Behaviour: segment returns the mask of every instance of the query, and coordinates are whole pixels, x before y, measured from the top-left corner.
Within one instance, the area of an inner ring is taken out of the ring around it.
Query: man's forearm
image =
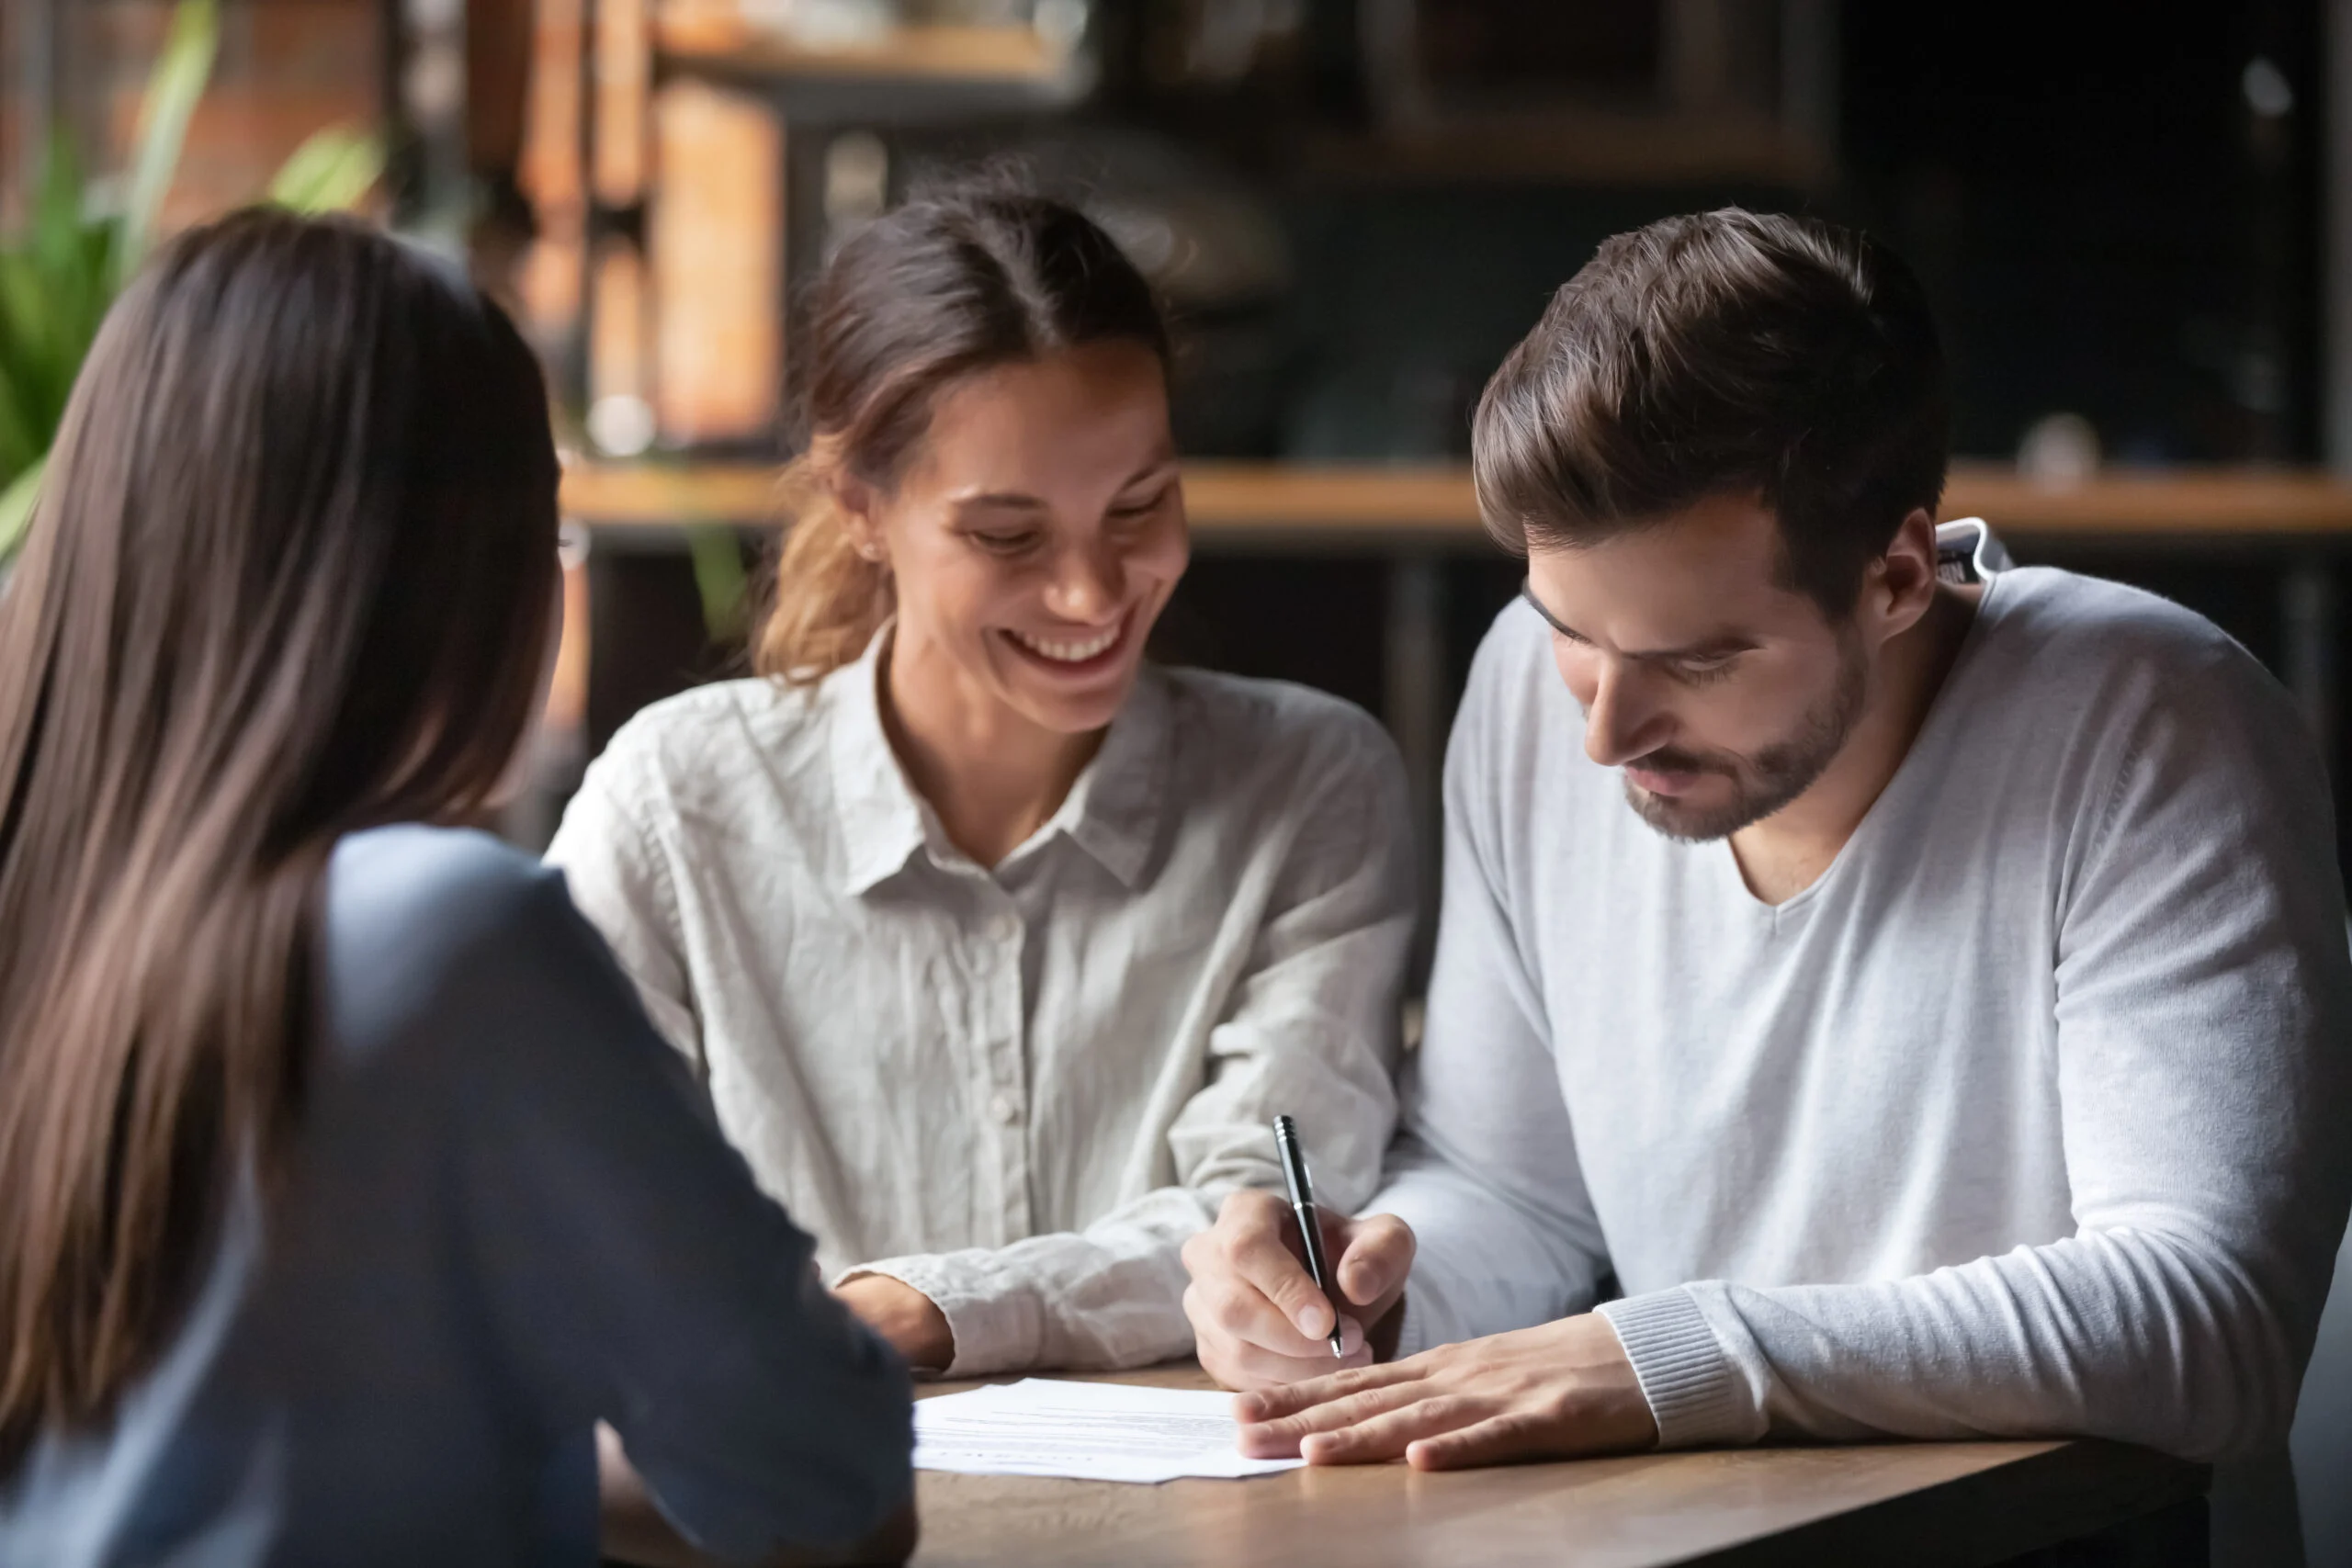
[[[1904,1280],[1815,1286],[1749,1287],[1711,1280],[1604,1306],[1640,1375],[1668,1447],[1748,1441],[1771,1434],[1846,1440],[1884,1436],[1920,1438],[2064,1435],[2112,1437],[2203,1461],[2249,1451],[2281,1437],[2301,1368],[2295,1339],[2240,1262],[2212,1257],[2177,1239],[2145,1234],[2089,1233]]]
[[[1597,1246],[1588,1243],[1573,1225],[1545,1222],[1499,1199],[1475,1179],[1416,1141],[1405,1138],[1393,1152],[1387,1184],[1363,1212],[1394,1213],[1410,1226],[1419,1244],[1411,1285],[1403,1300],[1411,1303],[1409,1315],[1402,1304],[1385,1326],[1387,1338],[1373,1342],[1382,1359],[1548,1322],[1589,1308],[1603,1268]]]

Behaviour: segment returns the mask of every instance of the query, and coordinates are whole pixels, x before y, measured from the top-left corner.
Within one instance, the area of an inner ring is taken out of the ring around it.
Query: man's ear
[[[1927,510],[1916,507],[1903,519],[1883,555],[1867,571],[1860,606],[1881,641],[1892,639],[1919,622],[1933,604],[1937,583],[1938,550],[1934,520]]]

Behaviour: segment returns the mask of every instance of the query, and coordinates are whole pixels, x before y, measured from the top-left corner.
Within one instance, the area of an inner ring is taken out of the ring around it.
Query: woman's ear
[[[877,565],[888,566],[887,544],[878,517],[878,496],[872,486],[852,475],[837,472],[828,477],[825,482],[853,547],[860,557]]]

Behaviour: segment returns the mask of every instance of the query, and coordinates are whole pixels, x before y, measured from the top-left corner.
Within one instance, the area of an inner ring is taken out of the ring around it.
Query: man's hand
[[[1315,1464],[1378,1462],[1402,1456],[1417,1469],[1438,1470],[1641,1450],[1657,1442],[1657,1427],[1632,1367],[1606,1318],[1589,1313],[1531,1328],[1437,1348],[1399,1362],[1349,1371],[1289,1386],[1243,1393],[1236,1398],[1240,1450],[1250,1457],[1302,1457]]]
[[[954,1338],[948,1324],[939,1308],[922,1292],[890,1276],[866,1273],[836,1287],[835,1295],[869,1327],[889,1342],[911,1369],[944,1371],[954,1360]]]
[[[1367,1367],[1382,1342],[1394,1347],[1395,1321],[1416,1248],[1411,1230],[1395,1215],[1374,1215],[1357,1221],[1320,1212],[1326,1258],[1334,1259],[1335,1287],[1350,1310],[1339,1314],[1345,1357],[1335,1361],[1329,1347],[1334,1308],[1306,1270],[1297,1224],[1287,1203],[1271,1192],[1246,1189],[1227,1196],[1216,1225],[1189,1238],[1182,1255],[1193,1280],[1183,1298],[1204,1369],[1227,1388],[1260,1389],[1321,1377],[1337,1368]]]

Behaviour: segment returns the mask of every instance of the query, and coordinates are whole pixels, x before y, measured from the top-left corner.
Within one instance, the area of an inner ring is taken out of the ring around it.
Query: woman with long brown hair
[[[1143,649],[1187,565],[1187,525],[1168,411],[1168,339],[1147,282],[1099,227],[1069,207],[992,178],[920,195],[846,241],[825,270],[798,352],[806,365],[810,446],[786,476],[790,526],[752,677],[691,691],[633,719],[593,767],[550,851],[767,1188],[812,1229],[835,1289],[918,1366],[964,1372],[1143,1364],[1190,1349],[1180,1250],[1237,1188],[1280,1185],[1271,1116],[1298,1118],[1324,1201],[1343,1208],[1369,1196],[1390,1127],[1397,996],[1413,910],[1403,771],[1386,735],[1361,710],[1300,687],[1156,665]]]
[[[112,311],[74,390],[26,549],[0,600],[0,1562],[57,1568],[157,1562],[485,1564],[593,1558],[598,1528],[596,1422],[608,1420],[676,1525],[729,1560],[865,1535],[906,1499],[910,1423],[902,1370],[814,1283],[808,1239],[757,1192],[556,877],[483,835],[442,826],[491,802],[531,718],[554,613],[556,471],[538,370],[504,315],[444,266],[361,226],[252,212],[173,243]],[[653,1522],[614,1447],[608,1529]]]

